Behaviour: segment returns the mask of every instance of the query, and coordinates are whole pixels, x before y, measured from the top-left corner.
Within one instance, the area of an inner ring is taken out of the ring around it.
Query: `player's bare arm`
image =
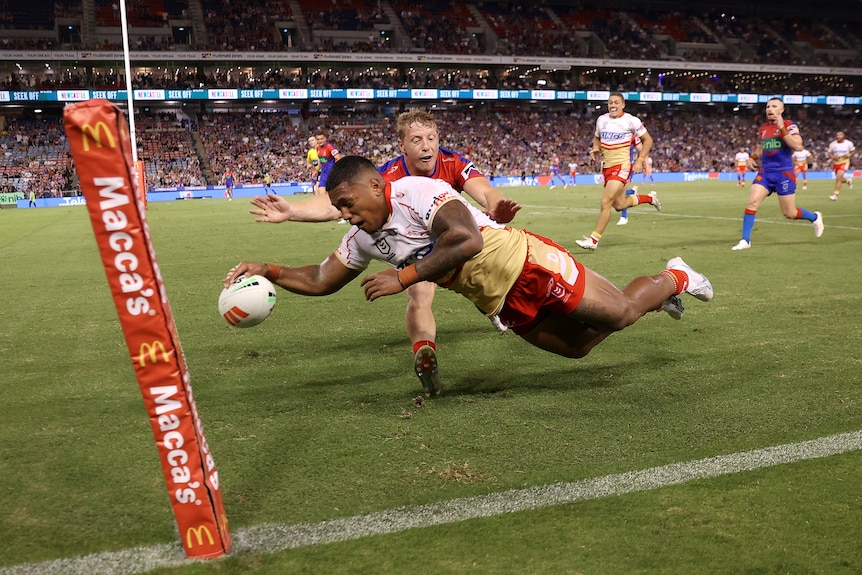
[[[339,219],[339,211],[332,206],[326,194],[321,194],[300,202],[289,202],[281,196],[255,196],[250,203],[256,207],[248,212],[259,217],[254,220],[258,222],[279,223],[288,221],[303,222],[324,222]]]
[[[311,296],[319,296],[328,295],[339,290],[357,277],[363,271],[349,268],[342,263],[333,253],[325,259],[321,264],[294,268],[259,262],[241,262],[230,270],[224,280],[224,287],[229,287],[236,277],[243,275],[258,275],[265,276],[276,285],[294,293]]]
[[[405,274],[393,269],[385,270],[368,276],[362,280],[367,299],[372,302],[379,297],[398,293],[417,281],[433,280],[455,269],[480,252],[484,244],[481,233],[468,209],[458,201],[449,201],[440,207],[434,218],[431,230],[438,238],[432,251],[422,259],[417,261],[410,273],[415,273],[416,277],[405,285]]]
[[[499,223],[510,223],[521,206],[513,200],[504,197],[500,191],[492,186],[488,180],[484,177],[475,177],[466,181],[463,187],[463,191],[483,207],[486,214]]]
[[[591,161],[595,162],[601,159],[601,142],[600,137],[594,136],[593,145],[589,152],[589,156]]]

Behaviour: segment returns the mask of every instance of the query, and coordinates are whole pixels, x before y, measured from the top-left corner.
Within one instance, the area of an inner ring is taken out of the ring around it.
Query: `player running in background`
[[[575,160],[568,162],[569,173],[567,185],[564,185],[564,189],[569,185],[576,186],[577,170],[577,163]]]
[[[739,151],[735,155],[734,159],[737,173],[737,187],[743,187],[746,182],[745,175],[748,169],[748,165],[750,156],[745,147],[740,147]]]
[[[446,182],[420,177],[406,177],[388,182],[368,159],[351,155],[336,164],[331,174],[329,193],[334,205],[352,226],[333,253],[320,264],[293,268],[258,262],[240,262],[228,272],[223,284],[228,287],[240,274],[259,274],[288,291],[308,296],[332,294],[362,274],[374,259],[388,263],[392,268],[367,275],[362,281],[367,301],[401,292],[418,283],[432,281],[465,297],[487,316],[497,314],[521,338],[540,349],[569,358],[581,358],[613,333],[630,326],[647,313],[661,309],[662,303],[684,292],[704,302],[713,299],[713,287],[707,278],[676,257],[667,262],[666,268],[655,275],[636,277],[622,290],[597,273],[576,261],[571,254],[550,239],[497,223],[471,205]],[[349,309],[342,314],[349,319]]]
[[[551,177],[549,183],[551,184],[549,189],[553,189],[556,187],[555,180],[559,180],[566,188],[566,183],[563,179],[561,175],[561,163],[559,157],[555,153],[552,158],[550,167]]]
[[[793,158],[794,170],[798,180],[799,175],[801,172],[803,179],[803,190],[807,190],[807,178],[808,164],[811,160],[812,156],[811,152],[803,148],[802,150],[794,151],[792,156]]]
[[[605,182],[600,204],[600,213],[594,230],[590,236],[575,242],[580,248],[595,250],[610,220],[612,208],[618,211],[641,204],[650,204],[660,211],[661,205],[655,192],[645,195],[634,194],[628,197],[625,193],[625,188],[633,173],[642,172],[645,160],[649,155],[653,140],[639,119],[624,111],[625,99],[621,93],[613,91],[608,100],[608,112],[598,118],[592,147],[589,153],[592,160],[596,161],[601,153],[603,178]],[[630,159],[635,135],[643,141],[643,150],[633,164]]]
[[[836,132],[836,140],[830,143],[828,150],[829,155],[833,162],[833,169],[835,173],[835,187],[834,192],[828,199],[836,201],[839,195],[842,183],[847,183],[852,190],[852,176],[846,178],[844,177],[850,166],[851,155],[855,150],[855,146],[851,141],[847,140],[843,131]]]
[[[306,161],[310,171],[310,181],[312,185],[312,191],[314,195],[319,195],[319,185],[320,163],[317,151],[317,140],[316,136],[309,136],[307,141],[310,148],[307,152]]]
[[[782,212],[786,218],[796,220],[803,219],[811,222],[814,229],[815,237],[820,238],[824,230],[823,218],[820,212],[811,212],[803,208],[797,208],[795,204],[796,179],[793,171],[792,152],[803,149],[803,140],[797,125],[792,121],[783,118],[784,104],[780,98],[771,98],[766,105],[766,123],[759,128],[760,143],[748,161],[752,162],[761,157],[761,168],[751,184],[749,200],[744,213],[742,232],[742,237],[732,250],[743,250],[751,248],[751,235],[759,205],[769,195],[776,192]]]
[[[227,201],[232,201],[233,197],[234,179],[233,173],[231,170],[227,170],[224,175],[223,183],[225,188],[224,196],[229,200]]]
[[[647,156],[644,162],[642,180],[642,184],[646,184],[645,183],[648,177],[651,183],[654,183],[653,172],[653,160],[651,156]]]
[[[396,124],[399,146],[403,154],[377,168],[386,182],[393,182],[407,176],[422,176],[445,181],[457,191],[466,193],[479,204],[490,218],[501,224],[510,222],[520,208],[517,203],[504,197],[470,161],[457,153],[440,147],[439,129],[432,115],[424,110],[413,110],[399,115]],[[406,330],[413,347],[415,371],[426,391],[431,395],[438,395],[441,385],[437,363],[436,322],[432,309],[436,286],[429,282],[420,282],[407,288],[407,307],[405,313]],[[279,197],[255,198],[252,202],[258,209],[251,210],[259,222],[308,221],[330,221],[340,218],[340,212],[329,201],[321,202],[320,195],[303,202],[291,203]],[[503,327],[491,316],[498,329]]]

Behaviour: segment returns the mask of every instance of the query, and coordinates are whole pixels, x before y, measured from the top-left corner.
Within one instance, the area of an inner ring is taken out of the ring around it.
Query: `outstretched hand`
[[[502,199],[495,204],[492,210],[485,210],[485,212],[490,218],[499,223],[504,224],[511,222],[521,207],[518,203],[511,199]]]
[[[268,195],[264,196],[256,196],[249,202],[258,209],[249,210],[249,213],[258,216],[254,221],[258,222],[278,223],[291,220],[293,214],[293,210],[290,203],[283,197],[276,195]]]

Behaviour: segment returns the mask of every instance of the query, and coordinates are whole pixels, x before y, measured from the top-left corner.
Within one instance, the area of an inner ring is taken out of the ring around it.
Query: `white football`
[[[242,328],[254,326],[264,321],[270,314],[276,302],[276,290],[274,285],[265,277],[257,275],[247,277],[243,275],[236,278],[232,284],[221,292],[218,302],[219,313],[232,326]]]

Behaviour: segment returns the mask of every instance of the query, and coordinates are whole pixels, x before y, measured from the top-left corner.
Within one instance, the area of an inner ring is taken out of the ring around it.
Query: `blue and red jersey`
[[[778,172],[793,171],[793,149],[781,138],[779,126],[772,124],[766,124],[760,127],[759,132],[761,143],[761,172]],[[784,126],[791,135],[801,135],[798,126],[791,120],[784,120]]]
[[[335,155],[340,153],[330,142],[326,142],[325,144],[316,148],[319,160],[319,164],[321,171],[328,174],[329,170],[331,170],[335,162]]]
[[[439,148],[435,169],[430,178],[444,181],[448,183],[458,192],[462,192],[464,184],[471,178],[483,176],[480,170],[470,161],[456,152],[441,148]],[[403,154],[387,162],[378,168],[385,181],[392,182],[410,175]]]

